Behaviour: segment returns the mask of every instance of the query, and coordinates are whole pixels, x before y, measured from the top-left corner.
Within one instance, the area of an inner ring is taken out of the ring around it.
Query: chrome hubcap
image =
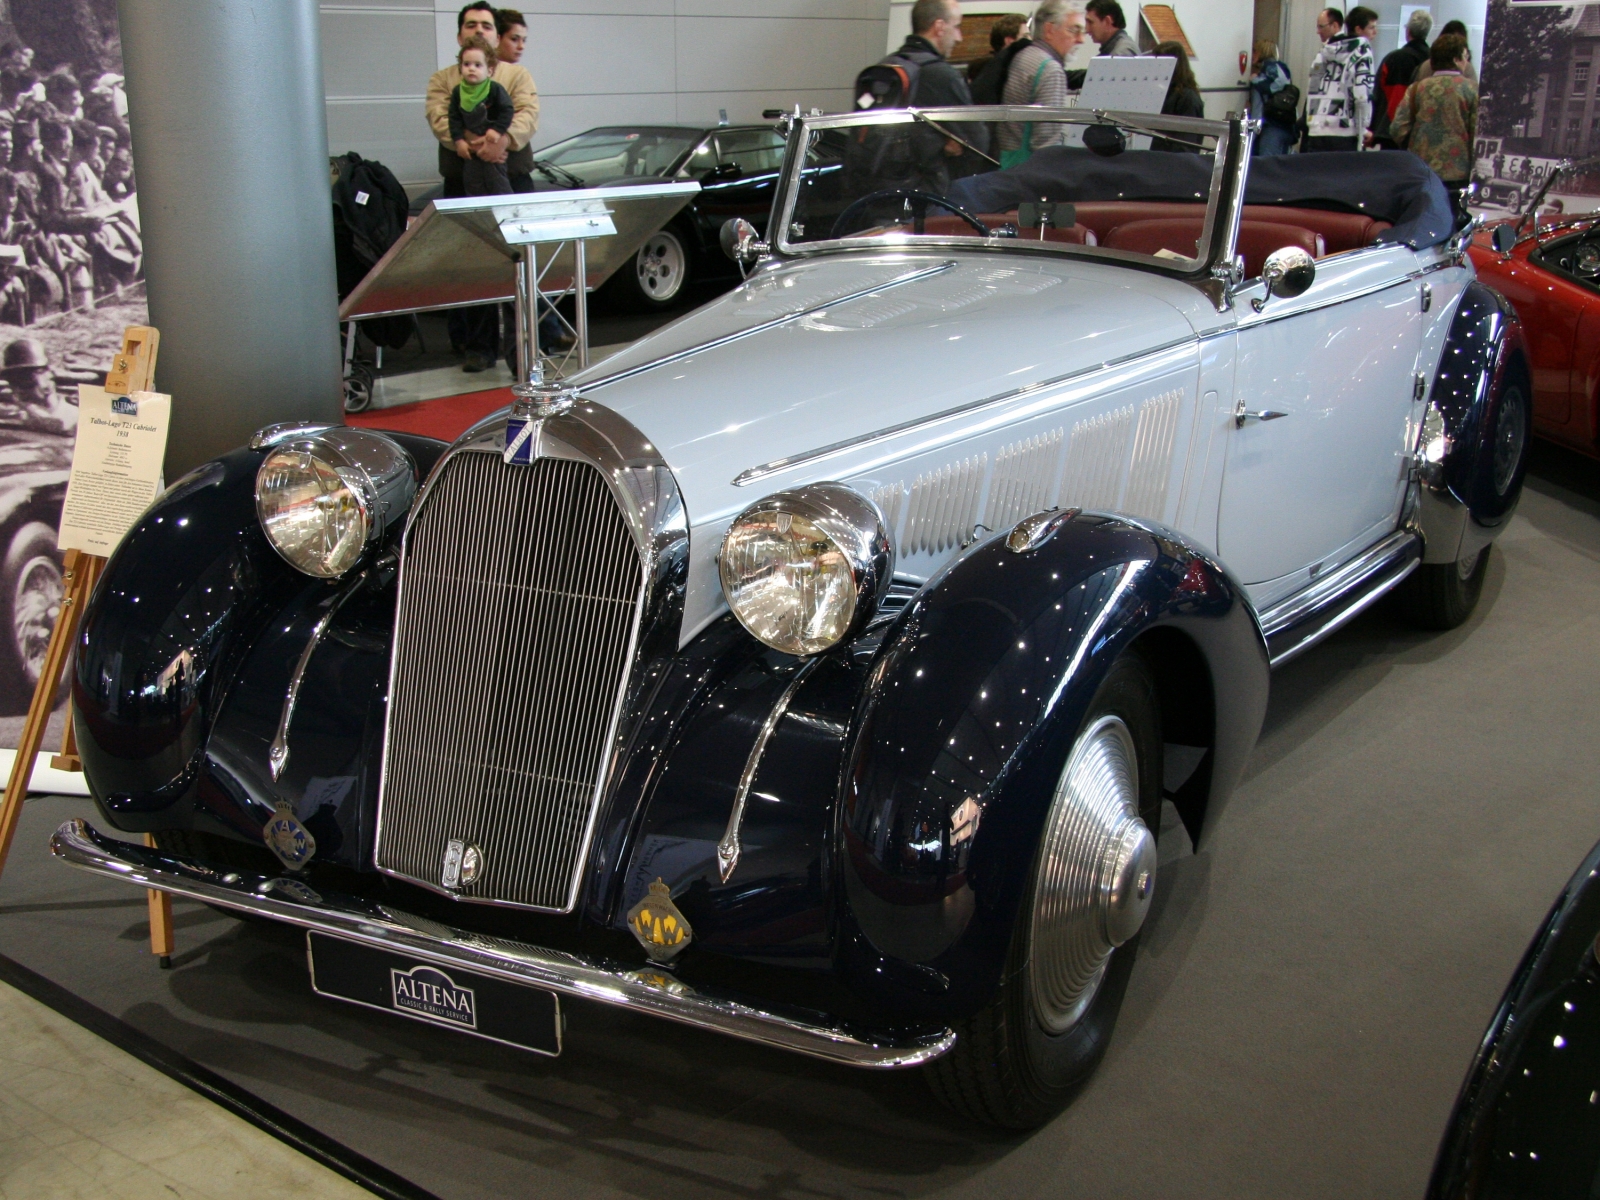
[[[661,231],[653,235],[638,252],[636,259],[637,273],[641,292],[658,301],[665,301],[675,296],[683,284],[685,255],[679,239],[669,232]]]
[[[1493,450],[1493,481],[1498,495],[1505,495],[1514,477],[1523,454],[1526,432],[1523,394],[1519,388],[1509,387],[1503,395],[1495,434]]]
[[[1029,971],[1036,1018],[1052,1034],[1062,1033],[1081,1018],[1098,989],[1113,950],[1133,937],[1143,924],[1153,895],[1157,863],[1156,842],[1138,814],[1139,782],[1137,756],[1131,732],[1120,718],[1110,715],[1099,718],[1079,739],[1056,787],[1044,839],[1031,919]]]

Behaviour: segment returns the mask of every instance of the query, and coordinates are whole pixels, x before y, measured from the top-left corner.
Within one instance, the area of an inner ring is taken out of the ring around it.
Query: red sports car
[[[1532,361],[1535,432],[1591,456],[1600,457],[1600,212],[1570,215],[1540,213],[1543,196],[1560,170],[1551,176],[1524,216],[1506,219],[1477,233],[1469,251],[1479,278],[1508,298],[1521,318]]]

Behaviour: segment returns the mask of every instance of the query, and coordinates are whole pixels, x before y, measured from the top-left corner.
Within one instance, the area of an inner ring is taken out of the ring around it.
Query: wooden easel
[[[64,557],[62,601],[16,753],[10,778],[0,805],[0,874],[4,868],[63,672],[69,660],[82,613],[106,560],[77,550],[67,550]],[[154,327],[134,326],[126,328],[121,351],[114,356],[104,390],[121,396],[152,389],[160,333]],[[163,969],[169,968],[174,945],[170,895],[152,890],[148,892],[151,948]],[[51,759],[51,766],[58,770],[81,771],[70,707],[61,752]],[[144,844],[154,846],[154,839],[147,833]]]

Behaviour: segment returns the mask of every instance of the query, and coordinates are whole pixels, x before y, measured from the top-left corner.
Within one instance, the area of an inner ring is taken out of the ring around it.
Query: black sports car
[[[619,185],[647,178],[698,180],[702,185],[701,194],[640,248],[631,267],[620,268],[606,286],[627,305],[648,310],[663,309],[680,302],[689,279],[726,278],[731,284],[740,278],[734,265],[720,250],[718,237],[721,226],[729,217],[743,217],[764,233],[785,148],[785,137],[771,125],[702,127],[668,125],[597,127],[538,151],[534,157],[535,190]]]

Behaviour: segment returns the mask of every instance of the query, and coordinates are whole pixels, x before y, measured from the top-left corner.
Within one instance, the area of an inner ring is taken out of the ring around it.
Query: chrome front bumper
[[[50,840],[53,855],[91,872],[221,907],[254,914],[359,943],[398,952],[441,966],[459,968],[581,999],[608,1004],[818,1058],[860,1067],[891,1068],[914,1066],[938,1057],[952,1046],[955,1036],[950,1030],[900,1042],[873,1039],[818,1020],[757,1009],[733,999],[707,994],[655,969],[637,969],[463,931],[364,900],[318,892],[299,880],[218,871],[186,858],[105,837],[81,819],[63,823]]]

